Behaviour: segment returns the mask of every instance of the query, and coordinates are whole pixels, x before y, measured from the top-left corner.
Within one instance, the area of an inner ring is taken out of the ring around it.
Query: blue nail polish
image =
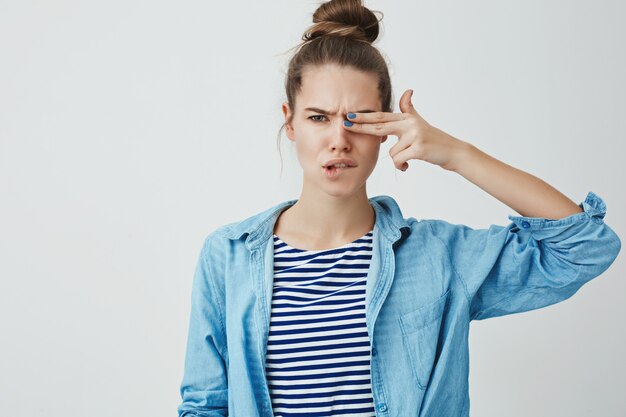
[[[345,120],[344,123],[345,126],[349,127],[353,125],[353,123],[349,121]]]
[[[352,119],[356,117],[356,114],[352,113],[348,113],[347,116],[348,118]]]

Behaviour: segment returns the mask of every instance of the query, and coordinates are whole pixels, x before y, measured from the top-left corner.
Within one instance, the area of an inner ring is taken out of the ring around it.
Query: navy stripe
[[[344,385],[348,385],[342,381],[332,381],[330,382],[301,384],[295,383],[290,383],[286,385],[277,385],[277,384],[268,386],[272,389],[295,390],[318,388],[322,388],[335,387]],[[351,385],[361,385],[372,384],[369,378],[364,379],[359,379],[351,380]],[[306,394],[310,397],[316,397],[320,394],[315,393]],[[349,391],[355,391],[353,390],[346,390]]]
[[[301,362],[306,360],[309,361],[320,361],[328,359],[336,359],[345,358],[364,355],[362,351],[354,351],[350,352],[346,352],[329,354],[319,354],[303,356],[299,356],[294,358],[270,359],[266,359],[266,364],[277,363]]]

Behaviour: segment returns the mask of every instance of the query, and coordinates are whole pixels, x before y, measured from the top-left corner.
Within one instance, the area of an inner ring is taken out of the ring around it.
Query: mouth
[[[345,165],[342,166],[330,165],[322,168],[326,175],[331,178],[343,173],[355,167],[351,166]]]

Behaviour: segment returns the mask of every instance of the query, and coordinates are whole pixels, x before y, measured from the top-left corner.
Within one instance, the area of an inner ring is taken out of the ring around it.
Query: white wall
[[[289,141],[283,136],[283,176],[275,138],[282,121],[283,79],[289,54],[280,54],[297,43],[318,3],[313,1],[229,2],[185,1],[1,1],[0,15],[0,416],[173,416],[178,404],[187,328],[192,273],[203,238],[218,225],[241,219],[300,194],[300,169]],[[379,46],[390,60],[396,112],[402,91],[413,87],[415,108],[432,124],[514,166],[539,176],[579,203],[592,190],[607,202],[606,222],[624,239],[626,235],[623,155],[626,126],[625,4],[618,1],[376,1],[365,4],[385,14]],[[473,416],[592,416],[618,417],[626,407],[625,257],[621,255],[610,269],[566,302],[531,312],[471,324],[471,408]],[[444,219],[477,227],[508,223],[506,216],[515,212],[458,175],[416,160],[405,174],[394,169],[387,152],[396,140],[390,137],[381,150],[381,160],[368,183],[368,195],[393,194],[407,217]]]

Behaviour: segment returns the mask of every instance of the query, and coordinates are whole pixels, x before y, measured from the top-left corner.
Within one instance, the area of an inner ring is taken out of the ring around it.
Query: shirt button
[[[530,223],[527,221],[523,221],[522,223],[522,227],[524,228],[528,228],[530,227]]]
[[[372,348],[372,356],[376,356],[377,352],[375,348]]]
[[[387,409],[387,407],[385,403],[380,403],[382,404],[379,404],[378,410],[382,412],[386,411]]]

